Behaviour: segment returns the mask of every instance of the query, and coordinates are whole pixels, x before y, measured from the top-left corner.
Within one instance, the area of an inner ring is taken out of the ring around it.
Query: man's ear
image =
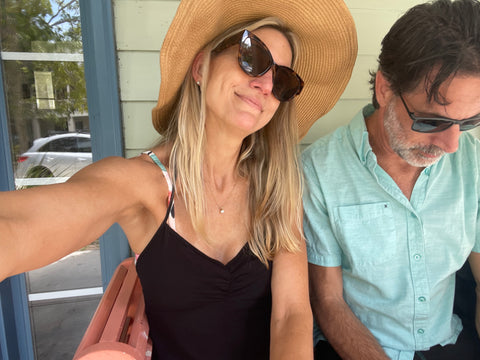
[[[202,72],[204,60],[204,52],[200,51],[195,57],[193,61],[192,70],[192,76],[197,83],[201,82],[202,80]]]
[[[391,98],[394,94],[392,90],[391,89],[390,84],[383,74],[379,69],[376,74],[375,83],[375,93],[377,101],[380,106],[380,107],[384,107],[390,100]]]

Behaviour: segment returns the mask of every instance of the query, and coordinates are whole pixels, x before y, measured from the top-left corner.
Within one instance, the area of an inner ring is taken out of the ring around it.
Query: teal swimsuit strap
[[[163,170],[161,171],[167,172],[167,170],[163,164],[158,158],[155,153],[154,153],[151,151],[144,151],[146,152],[142,152],[142,154],[146,154],[146,155],[150,156],[150,158]]]
[[[165,178],[167,182],[169,191],[169,198],[173,196],[173,184],[166,168],[152,151],[146,151],[141,154],[145,154],[147,155],[154,161],[156,165],[160,167]]]

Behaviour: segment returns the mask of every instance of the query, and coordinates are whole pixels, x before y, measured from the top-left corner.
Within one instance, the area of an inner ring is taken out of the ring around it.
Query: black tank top
[[[150,242],[138,258],[136,267],[143,289],[146,313],[149,323],[153,349],[152,359],[181,360],[197,359],[204,360],[269,359],[271,300],[271,262],[268,269],[249,249],[248,244],[230,261],[225,265],[203,253],[188,242],[169,226],[167,220],[173,212],[173,191],[169,207],[164,220]]]

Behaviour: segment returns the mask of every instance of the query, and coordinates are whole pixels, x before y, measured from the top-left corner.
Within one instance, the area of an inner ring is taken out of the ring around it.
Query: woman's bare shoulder
[[[120,195],[129,196],[141,202],[147,201],[153,197],[157,198],[167,196],[168,194],[168,187],[160,168],[146,155],[139,155],[139,156],[127,159],[120,157],[108,157],[95,162],[84,168],[73,176],[69,181],[70,183],[87,184],[93,188],[102,189],[102,191],[113,192]]]
[[[140,180],[145,180],[151,177],[157,177],[159,168],[148,155],[142,153],[136,157],[126,158],[115,156],[107,157],[97,161],[86,167],[73,176],[70,180],[85,179],[92,177],[98,179],[102,178],[116,180],[122,180],[129,181],[137,179]]]

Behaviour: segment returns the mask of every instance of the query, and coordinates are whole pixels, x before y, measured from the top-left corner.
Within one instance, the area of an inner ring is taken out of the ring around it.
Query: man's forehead
[[[403,94],[407,95],[410,102],[415,113],[420,113],[424,115],[433,116],[445,117],[458,120],[470,118],[480,114],[480,74],[471,75],[463,74],[459,74],[450,77],[441,84],[437,93],[429,97],[428,88],[424,82],[421,82],[413,91]]]
[[[473,101],[480,99],[480,93],[470,91],[480,88],[480,73],[476,74],[465,74],[461,73],[453,75],[444,80],[438,87],[437,93],[430,96],[433,83],[435,77],[435,73],[432,73],[417,84],[417,85],[413,90],[408,92],[413,96],[421,98],[424,97],[427,102],[436,103],[440,105],[447,105],[459,99],[470,99]]]

